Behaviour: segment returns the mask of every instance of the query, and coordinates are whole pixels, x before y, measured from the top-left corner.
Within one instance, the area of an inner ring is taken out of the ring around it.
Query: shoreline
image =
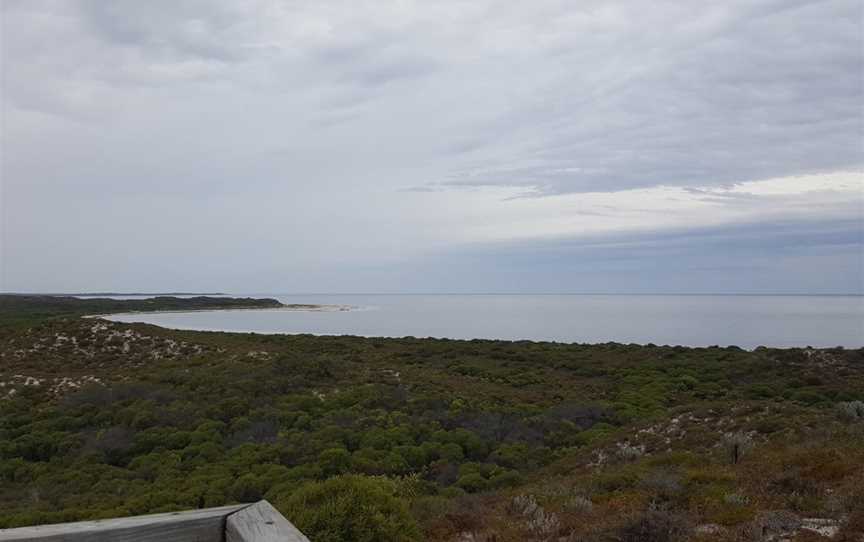
[[[353,333],[327,333],[304,331],[288,331],[284,330],[274,331],[239,329],[232,330],[197,327],[177,327],[147,322],[136,322],[104,318],[112,322],[122,324],[147,324],[169,331],[216,333],[231,335],[244,335],[297,336],[304,335],[321,339],[342,338],[397,341],[408,340],[479,343],[493,342],[517,345],[526,343],[592,347],[607,345],[613,345],[625,347],[654,348],[682,348],[690,350],[709,350],[716,349],[730,351],[755,352],[761,349],[774,350],[797,350],[824,351],[839,348],[846,351],[861,350],[864,346],[838,346],[766,345],[744,346],[733,344],[688,344],[678,343],[674,344],[636,343],[611,340],[603,341],[575,341],[547,339],[523,339],[484,337],[453,337],[426,335],[368,335]],[[346,312],[359,307],[349,307],[341,310],[288,310],[285,312]],[[162,313],[191,312],[224,312],[221,310],[202,310],[197,311],[158,311]],[[135,313],[115,313],[115,315],[156,313],[156,311],[140,311]],[[89,315],[81,318],[99,318],[104,316],[98,315]],[[276,311],[285,309],[259,309],[261,310]],[[240,311],[249,309],[225,309]]]
[[[115,312],[109,313],[84,315],[80,318],[100,318],[109,319],[113,316],[159,314],[195,313],[218,312],[266,311],[303,312],[347,312],[358,309],[358,307],[349,305],[303,304],[291,304],[278,307],[257,307],[253,306],[247,307],[215,308],[172,310],[152,310]]]
[[[336,312],[363,312],[382,308],[376,306],[312,303],[292,303],[274,307],[243,306],[216,308],[122,311],[88,315],[87,318],[100,318],[119,323],[147,323],[164,329],[232,334],[245,333],[268,335],[310,335],[320,337],[336,337],[349,336],[363,338],[471,341],[499,341],[511,343],[523,342],[591,345],[596,344],[637,344],[643,346],[678,346],[686,348],[736,348],[751,352],[761,347],[772,349],[806,349],[825,350],[839,346],[847,350],[863,349],[864,345],[859,340],[827,341],[812,337],[806,341],[800,337],[757,337],[753,340],[733,340],[737,337],[715,336],[684,337],[670,336],[646,337],[639,333],[618,336],[610,333],[595,334],[585,333],[545,333],[539,335],[512,333],[513,329],[465,326],[458,328],[449,327],[429,329],[413,326],[389,325],[369,327],[362,315],[333,319],[324,315]],[[245,310],[277,311],[303,313],[309,316],[279,317],[275,315],[248,318],[253,322],[261,319],[259,324],[244,323],[250,315],[197,317],[197,313],[205,312],[247,311]],[[158,318],[159,314],[179,314],[182,316]],[[308,321],[319,322],[320,325],[310,325]]]

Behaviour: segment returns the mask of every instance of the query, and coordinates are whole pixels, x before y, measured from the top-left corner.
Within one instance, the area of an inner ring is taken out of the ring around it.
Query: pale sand
[[[290,304],[282,307],[274,307],[270,308],[262,307],[242,307],[218,309],[197,309],[175,310],[141,311],[130,311],[115,313],[85,315],[81,318],[106,318],[129,315],[154,314],[189,313],[212,312],[265,311],[298,312],[345,312],[359,309],[358,307],[347,305],[318,305]]]

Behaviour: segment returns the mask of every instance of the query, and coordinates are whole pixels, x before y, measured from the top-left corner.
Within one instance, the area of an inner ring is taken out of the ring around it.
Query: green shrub
[[[745,396],[750,399],[769,399],[779,395],[776,389],[766,384],[755,384],[746,388],[745,392]]]
[[[351,454],[346,450],[342,448],[330,448],[321,452],[318,457],[318,462],[324,475],[327,476],[342,474],[348,471],[351,466]]]
[[[457,481],[456,485],[461,488],[470,493],[482,491],[486,489],[489,485],[489,483],[480,473],[472,472],[461,476]]]
[[[491,454],[490,459],[496,463],[504,467],[518,469],[522,469],[527,467],[532,463],[533,457],[532,451],[529,446],[523,443],[505,444],[500,446]]]
[[[268,484],[256,476],[249,474],[245,474],[237,479],[232,486],[230,491],[233,498],[240,502],[254,502],[260,500],[266,491]]]
[[[522,482],[522,478],[518,471],[512,470],[506,470],[490,477],[489,482],[490,487],[494,488],[513,487],[517,486]]]
[[[805,389],[794,392],[791,397],[794,401],[809,405],[816,404],[827,400],[826,396],[814,391]]]
[[[627,522],[618,529],[615,539],[624,542],[670,542],[687,540],[691,528],[687,519],[682,513],[670,511],[660,507],[653,506],[644,512],[629,518]]]
[[[440,447],[440,455],[442,459],[450,462],[457,463],[463,460],[464,456],[462,447],[455,443],[447,443]]]
[[[310,539],[316,542],[339,542],[343,541],[370,542],[406,542],[420,539],[420,531],[409,511],[406,501],[396,496],[397,488],[394,482],[386,478],[355,475],[343,475],[320,482],[310,482],[301,486],[287,498],[276,500],[276,507]]]

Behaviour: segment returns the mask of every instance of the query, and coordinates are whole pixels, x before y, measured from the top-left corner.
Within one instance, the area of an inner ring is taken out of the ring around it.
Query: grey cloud
[[[437,64],[427,59],[408,58],[404,59],[398,59],[388,60],[373,64],[364,69],[354,73],[353,77],[367,85],[374,86],[378,86],[402,79],[414,78],[432,73],[437,69]]]
[[[325,67],[332,71],[337,80],[362,86],[375,87],[394,81],[419,77],[433,73],[440,67],[430,54],[411,50],[411,46],[405,44],[411,37],[395,35],[390,31],[374,37],[365,36],[357,40],[324,45],[311,51],[311,57],[321,62]]]
[[[627,235],[620,234],[527,243],[502,243],[495,245],[479,246],[441,258],[452,268],[473,268],[483,275],[485,281],[472,284],[465,291],[482,291],[569,292],[685,292],[750,293],[763,292],[864,294],[864,220],[754,223],[687,230],[645,232]],[[427,261],[427,272],[434,272],[437,264]]]
[[[171,3],[170,8],[159,2],[106,2],[102,0],[84,0],[79,3],[81,16],[84,23],[105,40],[123,46],[139,47],[152,54],[210,59],[228,62],[240,60],[249,52],[244,42],[230,39],[238,18],[243,15],[242,11],[231,8],[230,3],[195,0],[182,0]]]
[[[517,198],[668,185],[708,189],[698,197],[714,204],[775,212],[786,200],[709,190],[750,180],[863,166],[864,7],[855,0],[731,0],[724,2],[587,0],[576,6],[568,0],[446,2],[282,2],[278,0],[1,1],[3,7],[3,191],[7,242],[0,253],[10,270],[3,287],[54,290],[129,288],[197,289],[174,266],[194,267],[197,280],[213,289],[245,289],[236,277],[258,278],[281,289],[344,289],[315,277],[342,277],[356,289],[392,288],[397,282],[375,278],[403,274],[402,290],[431,288],[422,255],[440,255],[444,270],[460,270],[467,288],[484,289],[484,274],[501,276],[499,287],[544,279],[565,288],[567,269],[585,275],[608,258],[617,258],[621,280],[649,287],[632,269],[655,266],[657,254],[677,255],[702,271],[721,264],[709,251],[734,254],[741,266],[783,272],[782,265],[766,261],[759,252],[791,254],[796,237],[810,243],[787,282],[809,286],[829,259],[846,285],[859,268],[852,224],[842,233],[827,233],[826,220],[850,215],[850,204],[814,209],[785,233],[767,227],[772,245],[761,247],[742,230],[726,243],[720,234],[637,232],[613,239],[468,247],[477,254],[460,253],[468,231],[484,221],[483,212],[509,214],[508,200],[497,208],[463,209],[461,198],[480,198],[487,186],[509,186]],[[613,217],[620,213],[613,207],[575,211]],[[345,279],[344,269],[367,269]],[[65,284],[54,270],[63,264]],[[744,228],[758,237],[759,225]],[[228,253],[244,264],[225,262]]]
[[[534,293],[751,293],[864,294],[861,221],[826,221],[806,223],[783,222],[762,224],[755,223],[682,231],[641,232],[635,235],[607,235],[590,238],[574,238],[543,242],[473,245],[465,249],[436,254],[415,264],[394,269],[382,266],[368,265],[357,268],[356,283],[380,292],[419,291],[434,293],[509,292]],[[343,283],[338,274],[327,278],[324,290],[337,288]],[[423,278],[432,276],[436,279],[433,283]]]
[[[633,62],[607,82],[585,85],[578,70],[540,90],[535,107],[513,111],[489,129],[497,133],[513,132],[513,127],[535,126],[527,135],[516,130],[514,137],[524,138],[524,147],[513,156],[469,163],[441,183],[450,186],[532,186],[544,194],[589,191],[610,191],[663,184],[701,186],[860,166],[864,161],[861,143],[864,127],[861,104],[864,100],[862,10],[859,3],[840,1],[812,3],[768,3],[759,10],[731,4],[727,11],[742,8],[711,34],[677,41],[677,35],[691,33],[687,26],[700,24],[699,13],[669,28],[668,37],[656,36],[653,44],[663,55],[631,51]],[[605,60],[597,57],[596,64],[602,70]]]

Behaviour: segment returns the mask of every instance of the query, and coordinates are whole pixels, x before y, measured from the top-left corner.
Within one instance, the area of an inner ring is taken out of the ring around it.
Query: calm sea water
[[[170,328],[265,333],[299,333],[393,337],[413,336],[464,339],[478,338],[593,343],[607,342],[668,344],[693,346],[730,345],[752,348],[761,345],[778,347],[801,346],[864,347],[864,296],[721,296],[687,295],[300,295],[241,294],[276,298],[285,303],[348,305],[357,309],[343,312],[295,312],[279,310],[257,310],[115,315],[110,319],[125,322],[144,322]]]

